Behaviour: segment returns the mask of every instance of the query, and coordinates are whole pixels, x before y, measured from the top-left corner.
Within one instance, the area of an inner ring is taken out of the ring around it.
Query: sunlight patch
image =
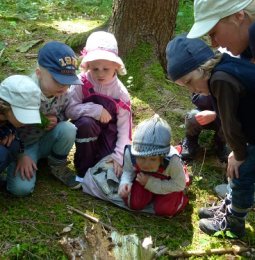
[[[80,33],[88,31],[100,25],[101,23],[101,22],[93,20],[94,21],[82,20],[70,20],[68,21],[54,21],[53,23],[53,27],[60,31],[62,31],[68,33]]]

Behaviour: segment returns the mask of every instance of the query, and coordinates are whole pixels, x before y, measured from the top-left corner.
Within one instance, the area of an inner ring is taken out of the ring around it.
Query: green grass
[[[190,30],[194,20],[193,15],[193,0],[180,0],[179,3],[179,9],[177,14],[176,25],[175,34],[177,35],[181,33],[187,32]]]
[[[64,227],[73,224],[72,230],[66,235],[72,238],[83,235],[83,228],[90,222],[81,216],[68,210],[66,206],[70,205],[94,216],[116,228],[121,234],[129,234],[136,233],[141,239],[151,235],[155,246],[165,245],[170,250],[195,250],[228,247],[239,242],[238,241],[206,236],[199,230],[197,213],[198,209],[218,200],[213,191],[214,186],[224,181],[225,169],[217,163],[215,156],[210,152],[210,144],[211,132],[204,132],[201,138],[201,142],[207,150],[203,161],[203,153],[197,161],[188,166],[193,175],[193,182],[188,191],[190,202],[184,212],[172,219],[131,212],[118,208],[111,204],[86,195],[80,191],[71,191],[53,178],[45,164],[41,164],[34,193],[30,196],[25,198],[16,198],[7,193],[4,189],[0,189],[1,224],[0,229],[0,259],[67,259],[58,242],[65,234],[61,234]],[[72,33],[65,31],[65,33],[56,25],[66,21],[76,23],[78,18],[88,18],[88,29],[96,25],[103,24],[110,14],[111,10],[111,1],[95,1],[47,0],[33,1],[26,0],[22,1],[2,1],[0,8],[1,31],[0,38],[0,50],[5,48],[0,60],[1,69],[0,74],[0,80],[14,73],[29,73],[34,69],[36,60],[26,58],[24,53],[16,52],[21,43],[37,39],[66,41]],[[185,113],[191,108],[190,94],[184,89],[168,81],[150,46],[145,43],[137,47],[128,57],[123,57],[129,74],[121,79],[128,88],[132,99],[134,125],[155,113],[159,114],[168,121],[172,128],[172,144],[177,144],[184,136],[183,126]],[[181,0],[177,19],[176,34],[190,30],[193,20],[192,1]],[[255,247],[254,228],[255,221],[254,213],[248,215],[246,229],[247,235],[242,241],[245,245]],[[226,259],[225,256],[208,256],[199,259]],[[29,54],[36,54],[41,44],[29,50]],[[161,259],[169,259],[162,255]],[[200,257],[191,257],[192,260]]]

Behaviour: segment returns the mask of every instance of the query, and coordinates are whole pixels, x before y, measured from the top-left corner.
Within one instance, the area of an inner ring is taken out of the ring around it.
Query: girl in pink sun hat
[[[127,89],[118,78],[117,74],[125,75],[126,71],[124,63],[118,55],[118,50],[117,41],[112,33],[101,31],[97,31],[90,35],[82,52],[83,58],[80,66],[82,71],[79,76],[84,85],[79,86],[75,85],[71,87],[72,99],[66,111],[66,116],[72,119],[77,128],[76,145],[76,151],[74,157],[74,162],[78,175],[76,179],[82,181],[87,170],[101,160],[104,156],[111,155],[116,176],[120,176],[122,172],[124,146],[131,143],[131,111],[130,98]]]

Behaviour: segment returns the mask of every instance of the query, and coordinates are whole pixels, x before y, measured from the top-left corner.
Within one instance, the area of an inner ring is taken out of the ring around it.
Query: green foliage
[[[58,26],[63,22],[70,23],[75,20],[75,25],[72,25],[71,29],[77,26],[83,27],[82,23],[77,25],[77,18],[83,23],[86,18],[89,24],[88,29],[93,25],[93,27],[104,23],[111,15],[112,0],[88,1],[79,0],[75,1],[59,0],[40,0],[36,1],[26,0],[21,0],[17,1],[11,0],[9,1],[2,1],[0,7],[1,30],[0,39],[0,63],[3,67],[0,73],[0,81],[12,74],[17,73],[28,74],[32,73],[36,65],[36,61],[25,58],[23,53],[16,51],[22,45],[32,41],[45,42],[51,40],[57,40],[65,42],[70,35],[70,33],[63,33],[62,28]],[[40,45],[32,46],[32,48],[27,50],[26,54],[36,54],[41,44]],[[78,45],[85,45],[84,37],[79,41]],[[4,52],[1,51],[4,46]]]
[[[179,3],[179,9],[177,14],[176,25],[175,35],[182,33],[187,32],[191,29],[191,25],[192,25],[194,20],[193,15],[193,0],[180,0]]]
[[[208,149],[212,149],[214,144],[214,133],[216,133],[212,130],[203,130],[199,136],[199,145],[204,148]]]
[[[80,17],[88,17],[96,19],[106,19],[110,16],[112,0],[78,0],[74,1],[70,0],[40,0],[31,2],[31,0],[10,0],[8,1],[2,1],[0,7],[0,15],[11,18],[14,20],[22,19],[27,20],[41,20],[45,19],[49,20],[62,19],[74,19]]]
[[[144,78],[141,74],[141,69],[142,71],[144,67],[144,63],[149,60],[150,60],[152,52],[152,48],[149,44],[143,43],[141,43],[138,47],[131,52],[125,60],[126,67],[128,72],[128,75],[131,75],[134,83],[133,84],[131,91],[136,91],[140,89],[144,86],[145,83]]]
[[[40,113],[41,120],[41,124],[38,124],[38,127],[42,129],[46,129],[49,125],[50,124],[50,120],[42,113]]]
[[[226,230],[228,231],[224,231],[223,230],[216,232],[213,236],[217,237],[228,238],[234,239],[238,238],[235,234],[230,231]]]

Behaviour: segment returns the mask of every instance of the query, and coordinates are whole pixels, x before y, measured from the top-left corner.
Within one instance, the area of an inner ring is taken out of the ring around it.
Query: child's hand
[[[58,121],[56,116],[54,115],[45,115],[45,116],[49,121],[49,123],[47,127],[46,126],[46,130],[50,130],[52,129],[57,125]]]
[[[122,174],[122,169],[123,171],[122,167],[117,161],[113,160],[114,171],[115,175],[119,178]]]
[[[149,176],[140,172],[140,173],[137,174],[136,181],[138,182],[143,186],[145,186],[147,184],[149,177]]]
[[[9,147],[15,138],[15,135],[13,134],[9,134],[9,135],[5,137],[1,140],[0,139],[0,144],[4,146]]]
[[[129,197],[128,196],[131,190],[132,185],[130,184],[123,184],[121,185],[120,186],[118,192],[119,195],[123,198]]]
[[[200,125],[206,125],[212,122],[216,119],[216,112],[208,110],[203,110],[205,111],[202,111],[196,114],[195,117],[197,121]]]
[[[107,110],[103,108],[100,118],[100,122],[103,123],[108,123],[112,118],[108,111]]]
[[[240,165],[245,161],[237,161],[235,158],[233,151],[229,154],[228,158],[227,175],[230,179],[239,178],[239,169]]]
[[[28,156],[26,155],[24,155],[20,158],[19,158],[15,172],[15,176],[18,172],[19,171],[21,175],[22,180],[23,179],[27,178],[25,179],[29,180],[33,177],[34,171],[38,170],[37,169],[37,166],[35,162]]]

